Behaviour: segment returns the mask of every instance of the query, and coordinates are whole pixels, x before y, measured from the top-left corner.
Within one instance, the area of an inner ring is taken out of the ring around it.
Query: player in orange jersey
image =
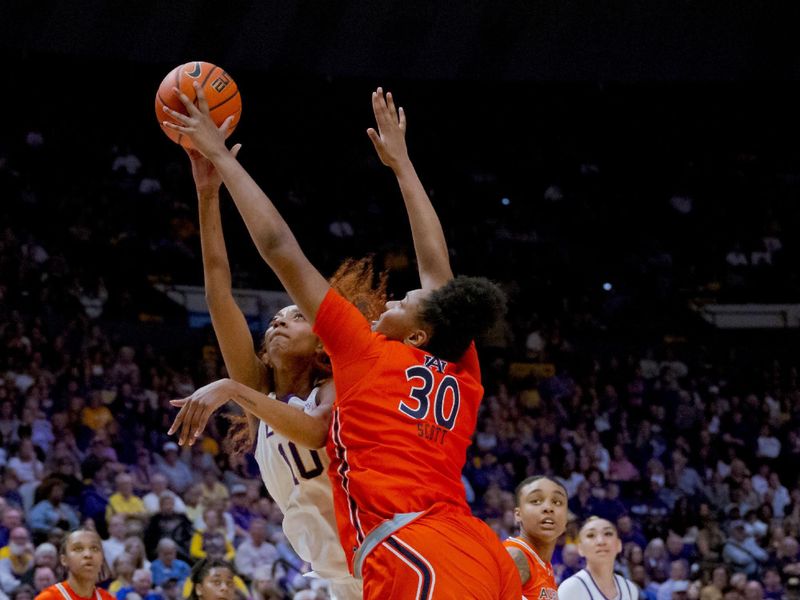
[[[559,482],[546,476],[533,476],[522,481],[517,487],[515,493],[517,504],[515,511],[516,520],[520,526],[520,536],[506,539],[504,545],[514,560],[521,578],[523,589],[523,597],[527,600],[557,600],[557,587],[551,562],[557,539],[563,534],[566,528],[568,495],[563,485]]]
[[[268,198],[226,148],[223,135],[212,123],[200,89],[198,107],[182,94],[188,117],[170,110],[166,111],[181,124],[169,126],[190,137],[195,147],[216,165],[260,252],[303,313],[313,324],[331,359],[337,394],[328,449],[340,540],[354,574],[364,579],[364,598],[429,598],[520,599],[521,585],[512,560],[487,525],[471,516],[460,477],[482,396],[479,365],[473,339],[491,326],[504,308],[502,293],[485,278],[453,277],[442,226],[408,157],[405,141],[406,116],[380,88],[371,96],[378,128],[367,131],[382,161],[395,172],[409,215],[422,288],[408,293],[402,301],[387,302],[387,309],[372,326],[353,305],[336,293],[306,258],[290,230]],[[224,389],[216,382],[192,394],[197,399],[247,391]]]
[[[68,534],[61,546],[60,553],[60,560],[61,564],[67,572],[66,580],[44,589],[35,600],[115,600],[114,596],[105,590],[96,586],[103,571],[108,575],[105,563],[101,539],[96,532],[85,529],[79,529]]]

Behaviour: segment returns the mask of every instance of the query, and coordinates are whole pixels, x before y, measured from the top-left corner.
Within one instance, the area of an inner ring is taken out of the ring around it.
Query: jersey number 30
[[[455,426],[460,404],[460,392],[457,379],[450,375],[445,375],[437,385],[433,374],[429,368],[419,365],[408,368],[405,373],[408,381],[415,383],[409,393],[409,398],[417,402],[415,407],[405,400],[401,401],[398,408],[401,412],[412,418],[420,420],[424,419],[428,416],[431,404],[431,399],[433,395],[433,407],[435,423],[446,430],[452,430]],[[449,411],[445,410],[449,407]]]

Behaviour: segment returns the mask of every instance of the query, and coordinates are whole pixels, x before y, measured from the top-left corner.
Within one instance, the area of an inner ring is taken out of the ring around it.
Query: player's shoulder
[[[581,579],[578,573],[568,578],[561,583],[558,588],[558,594],[559,600],[582,600],[591,598],[591,596]]]
[[[57,589],[56,585],[52,585],[42,590],[35,598],[35,600],[55,600],[61,597],[60,593]]]
[[[517,538],[513,537],[506,538],[502,543],[507,549],[515,549],[520,551],[524,551],[524,546],[522,542]]]
[[[100,596],[103,600],[116,600],[116,596],[111,593],[107,590],[102,588],[97,588],[97,590]]]

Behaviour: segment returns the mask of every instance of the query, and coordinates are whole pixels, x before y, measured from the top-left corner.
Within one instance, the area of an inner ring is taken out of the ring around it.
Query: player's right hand
[[[220,407],[233,397],[236,383],[230,379],[221,379],[200,388],[187,398],[171,400],[169,404],[181,408],[168,432],[168,436],[177,432],[179,436],[179,445],[193,445],[204,429],[211,415]]]
[[[228,152],[225,143],[226,133],[235,115],[229,116],[218,129],[209,114],[209,108],[205,94],[198,82],[193,82],[197,98],[197,105],[192,102],[189,97],[176,87],[172,89],[184,105],[188,114],[178,112],[165,105],[163,109],[165,113],[171,116],[177,122],[172,122],[168,120],[163,121],[164,126],[177,131],[189,137],[194,147],[203,155],[211,161]]]
[[[379,87],[372,95],[372,104],[378,130],[370,127],[367,132],[382,163],[393,169],[409,159],[405,140],[406,120],[403,108],[396,109],[391,92],[384,94],[383,89]]]

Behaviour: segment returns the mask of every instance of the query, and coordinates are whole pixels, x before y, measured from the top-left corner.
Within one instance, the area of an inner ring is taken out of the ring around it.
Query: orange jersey
[[[461,478],[461,474],[475,427],[478,408],[483,394],[477,353],[473,343],[459,362],[447,362],[418,349],[371,331],[370,324],[360,312],[334,290],[330,290],[318,310],[314,327],[331,359],[337,395],[327,449],[331,459],[329,471],[333,486],[335,509],[341,542],[352,569],[352,555],[374,527],[398,514],[425,511],[438,504],[465,515],[470,515]]]
[[[46,588],[36,596],[35,600],[116,600],[116,598],[105,589],[95,587],[95,590],[91,597],[85,598],[77,594],[69,585],[67,581],[64,581]]]
[[[530,571],[530,578],[523,586],[522,590],[525,600],[557,600],[557,586],[551,564],[541,559],[533,548],[526,542],[520,538],[512,537],[504,541],[503,545],[507,548],[514,548],[522,551],[528,563]]]

